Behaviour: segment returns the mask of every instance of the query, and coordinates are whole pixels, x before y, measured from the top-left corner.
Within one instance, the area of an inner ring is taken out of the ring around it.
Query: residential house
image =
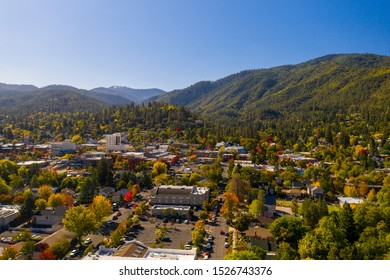
[[[311,185],[310,184],[307,188],[307,194],[312,197],[315,198],[320,198],[324,196],[324,193],[322,188],[320,187],[315,186]]]
[[[110,197],[110,195],[115,193],[115,189],[111,187],[105,187],[101,189],[100,190],[100,194],[107,198],[109,195]]]
[[[264,216],[269,217],[273,217],[276,211],[276,194],[275,196],[271,190],[270,193],[266,194],[265,197],[265,203],[266,209],[263,213]]]
[[[49,207],[43,210],[37,211],[33,217],[32,220],[33,225],[47,226],[51,226],[55,224],[60,223],[65,216],[68,207],[64,206],[60,206],[53,208]]]
[[[276,251],[276,245],[272,234],[268,229],[260,227],[253,227],[255,228],[250,228],[244,232],[244,233],[247,238],[249,242],[249,247],[255,246],[259,247],[267,251]]]

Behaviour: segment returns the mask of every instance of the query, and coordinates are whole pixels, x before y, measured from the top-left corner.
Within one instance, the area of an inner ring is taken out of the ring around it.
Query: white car
[[[228,248],[229,247],[229,243],[227,242],[224,243],[225,248]]]
[[[86,246],[92,243],[92,242],[91,238],[87,238],[84,242],[84,246],[85,244]]]
[[[78,251],[79,250],[75,249],[71,251],[70,256],[70,257],[74,257],[78,255]]]

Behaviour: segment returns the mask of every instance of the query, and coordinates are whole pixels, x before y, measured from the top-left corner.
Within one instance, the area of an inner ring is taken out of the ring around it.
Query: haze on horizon
[[[331,0],[297,1],[282,0],[274,1],[238,1],[222,0],[208,1],[204,0],[194,1],[173,0],[169,1],[130,1],[122,0],[50,1],[6,0],[0,2],[0,82],[14,84],[31,84],[40,87],[52,84],[62,84],[87,89],[117,85],[135,88],[160,88],[166,91],[185,87],[202,80],[214,80],[247,69],[267,68],[287,64],[294,64],[328,54],[341,53],[372,53],[390,56],[390,2],[385,0],[375,1],[352,0],[344,1]]]

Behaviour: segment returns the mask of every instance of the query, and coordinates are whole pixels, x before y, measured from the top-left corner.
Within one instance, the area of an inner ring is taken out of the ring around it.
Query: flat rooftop
[[[166,209],[183,210],[189,210],[190,208],[190,206],[186,206],[172,205],[155,205],[151,208],[154,209]]]

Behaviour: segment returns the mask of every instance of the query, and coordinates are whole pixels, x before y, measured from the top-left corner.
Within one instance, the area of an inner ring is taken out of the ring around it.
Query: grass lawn
[[[277,199],[276,205],[278,206],[285,207],[291,207],[292,205],[292,201],[288,200]],[[341,210],[340,206],[336,205],[328,205],[327,204],[329,213],[333,212],[334,211],[339,211]],[[298,202],[299,207],[303,204],[300,202]]]

